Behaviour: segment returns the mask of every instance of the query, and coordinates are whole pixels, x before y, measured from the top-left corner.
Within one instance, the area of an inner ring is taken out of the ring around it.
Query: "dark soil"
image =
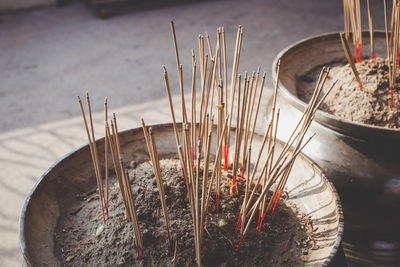
[[[133,193],[136,203],[145,248],[143,256],[138,255],[134,243],[133,225],[126,221],[125,210],[121,197],[118,184],[114,178],[110,190],[109,219],[102,232],[95,236],[103,224],[99,206],[98,195],[95,191],[89,189],[87,194],[77,195],[75,204],[62,213],[58,222],[55,237],[55,252],[62,264],[66,266],[174,266],[196,266],[195,259],[193,225],[190,210],[178,160],[161,160],[161,166],[164,182],[172,238],[177,241],[176,259],[174,259],[174,243],[170,250],[155,177],[148,161],[137,166],[133,161],[128,169]],[[243,197],[244,184],[238,184],[239,196],[230,197],[228,183],[223,183],[220,197],[221,209],[220,213],[215,213],[215,200],[211,199],[208,219],[202,247],[202,266],[300,266],[305,262],[313,245],[308,219],[288,200],[281,199],[273,217],[265,217],[260,235],[256,234],[257,217],[237,253],[236,250],[240,235],[234,233]]]
[[[393,109],[390,108],[390,95],[388,67],[385,60],[378,57],[374,63],[372,60],[366,59],[361,63],[356,64],[364,89],[362,92],[349,64],[343,64],[332,67],[324,89],[326,91],[336,79],[338,83],[321,106],[321,109],[342,119],[355,122],[390,128],[400,128],[400,116],[398,112],[398,108],[400,104],[400,87],[394,87]],[[300,99],[308,103],[311,96],[310,92],[314,87],[319,74],[320,69],[309,72],[300,78],[300,85],[297,91]]]

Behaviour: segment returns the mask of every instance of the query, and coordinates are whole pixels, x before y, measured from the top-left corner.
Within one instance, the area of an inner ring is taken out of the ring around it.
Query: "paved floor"
[[[175,21],[182,60],[185,70],[190,63],[190,49],[196,44],[197,34],[207,31],[214,36],[216,28],[221,25],[225,25],[230,55],[234,48],[233,42],[237,25],[243,24],[245,31],[240,71],[253,71],[260,65],[268,74],[268,91],[265,95],[264,103],[270,95],[272,84],[269,77],[272,61],[279,51],[294,42],[311,35],[343,29],[341,1],[252,0],[246,1],[183,1],[167,6],[164,2],[138,5],[133,3],[130,7],[115,9],[109,19],[101,20],[90,6],[82,2],[74,2],[61,7],[53,7],[0,15],[0,204],[0,266],[20,266],[22,262],[18,241],[18,216],[25,197],[38,177],[58,158],[86,142],[75,96],[88,90],[91,94],[96,116],[100,123],[103,98],[108,95],[111,107],[121,118],[121,128],[138,127],[140,118],[144,117],[148,123],[164,122],[169,121],[169,112],[162,78],[161,65],[165,65],[170,70],[173,88],[176,88],[175,61],[169,26],[171,18]],[[375,14],[377,27],[383,29],[382,14]],[[381,1],[373,1],[374,10],[380,10]],[[188,75],[185,82],[190,83]]]

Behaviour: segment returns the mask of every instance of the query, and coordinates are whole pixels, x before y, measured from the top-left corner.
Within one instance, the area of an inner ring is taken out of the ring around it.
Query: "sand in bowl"
[[[192,219],[187,195],[178,160],[160,160],[164,182],[171,234],[173,241],[169,244],[155,177],[149,161],[138,164],[132,161],[128,169],[131,186],[136,202],[140,225],[143,235],[144,250],[143,255],[135,249],[133,227],[126,219],[125,210],[118,184],[114,178],[110,188],[109,220],[104,228],[99,208],[97,192],[92,190],[85,194],[77,195],[70,207],[60,218],[57,225],[55,237],[55,252],[59,260],[66,266],[195,266],[196,262]],[[210,206],[202,247],[202,266],[249,266],[272,265],[299,266],[305,263],[314,244],[312,227],[307,216],[299,212],[298,208],[287,199],[281,199],[272,217],[267,216],[258,235],[256,219],[238,251],[236,250],[240,235],[235,232],[240,209],[243,199],[244,183],[238,183],[238,196],[229,196],[229,178],[225,178],[221,190],[219,214],[215,209],[215,198],[210,199]],[[175,255],[175,240],[177,245]]]
[[[391,96],[391,91],[389,87],[389,69],[386,61],[381,58],[374,59],[376,60],[366,59],[361,63],[357,63],[356,66],[363,85],[363,90],[362,92],[349,64],[336,66],[331,68],[324,90],[327,90],[334,81],[338,79],[338,83],[319,108],[342,119],[360,123],[367,124],[389,128],[400,128],[400,117],[396,109],[400,104],[399,87],[394,87],[393,98],[393,109],[390,108]],[[317,71],[312,71],[300,77],[302,87],[297,90],[300,98],[307,103],[312,95],[303,88],[312,88],[318,77]]]

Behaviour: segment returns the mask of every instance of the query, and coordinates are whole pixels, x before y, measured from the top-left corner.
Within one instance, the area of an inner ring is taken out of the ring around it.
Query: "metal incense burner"
[[[29,266],[58,266],[63,265],[56,256],[54,237],[57,221],[66,212],[64,207],[76,200],[75,195],[96,188],[92,162],[88,144],[69,154],[49,168],[39,179],[27,197],[21,212],[19,228],[20,243],[25,260]],[[340,201],[333,185],[328,181],[320,168],[306,156],[300,154],[296,159],[292,173],[288,180],[285,190],[288,195],[288,201],[293,201],[299,211],[312,217],[313,226],[315,230],[315,247],[310,253],[306,265],[313,266],[327,266],[333,262],[341,243],[344,226]],[[149,160],[142,129],[136,128],[119,133],[121,147],[123,152],[122,157],[124,162],[134,161],[140,163]],[[177,158],[175,138],[172,124],[152,125],[153,133],[156,137],[158,151],[161,158]],[[253,143],[254,159],[262,142],[262,136],[255,134]],[[100,162],[104,162],[104,139],[96,140],[99,153]],[[277,153],[282,149],[283,143],[279,141],[276,145]],[[212,146],[215,148],[216,144],[214,135]],[[230,133],[233,141],[234,129]],[[107,168],[112,168],[111,163]]]
[[[400,214],[399,210],[400,196],[400,129],[392,129],[357,123],[340,119],[323,111],[318,111],[309,131],[310,134],[316,132],[316,136],[303,151],[307,155],[320,165],[335,185],[342,200],[346,222],[346,229],[344,241],[344,247],[349,263],[365,265],[375,264],[389,266],[400,265]],[[299,77],[324,66],[332,66],[345,63],[345,56],[338,33],[329,33],[308,38],[294,44],[279,53],[272,66],[273,79],[275,79],[277,62],[281,59],[280,72],[280,83],[277,106],[281,111],[280,127],[278,131],[278,137],[282,140],[287,140],[289,131],[293,122],[298,120],[306,105],[298,96],[298,87]],[[376,56],[386,57],[386,44],[385,33],[377,31],[375,35]],[[363,32],[363,50],[365,54],[370,52],[369,32]],[[267,119],[270,115],[271,101],[267,108]]]

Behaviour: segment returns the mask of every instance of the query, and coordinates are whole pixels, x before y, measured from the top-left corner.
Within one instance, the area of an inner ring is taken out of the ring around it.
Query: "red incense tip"
[[[237,226],[235,232],[236,233],[237,233],[241,226],[242,217],[242,213],[240,213],[239,216],[238,223],[237,221]]]
[[[239,251],[239,249],[244,237],[243,233],[240,237],[240,240],[237,246],[236,251]]]
[[[362,44],[361,44],[357,42],[358,43],[356,43],[354,48],[355,52],[356,63],[361,63],[362,61]]]
[[[265,216],[262,216],[262,212],[260,209],[259,214],[259,215],[257,227],[257,235],[261,230],[262,218]]]
[[[243,167],[241,172],[241,176],[238,177],[242,180],[240,181],[242,181],[246,180],[244,178],[245,167]]]
[[[185,189],[187,192],[187,185],[185,173],[183,167],[182,169],[182,174],[184,182]]]
[[[309,226],[312,233],[313,231],[313,229],[312,224],[310,218],[308,218]]]
[[[229,148],[228,146],[224,146],[224,169],[226,170],[228,169],[229,161]]]
[[[284,246],[281,251],[281,255],[285,253],[288,249],[288,248],[290,245],[293,239],[294,235],[295,234],[291,233],[289,239],[286,241]]]
[[[258,226],[258,233],[257,231],[258,235],[261,231],[261,228],[263,221],[265,217],[268,212],[269,211],[265,211],[261,218],[261,219]],[[261,213],[260,214],[261,216]]]
[[[363,91],[363,85],[360,80],[359,84],[360,90]]]
[[[394,87],[393,85],[390,89],[390,97],[391,95],[390,100],[390,108],[392,111],[393,107],[393,99]]]
[[[355,43],[354,46],[355,56],[355,60],[357,64],[358,62],[358,43]]]
[[[219,213],[219,195],[220,194],[216,193],[216,212]]]
[[[274,206],[272,210],[271,216],[273,216],[275,209],[279,201],[282,191],[280,188],[277,195],[276,202],[275,201]]]
[[[194,163],[196,159],[196,148],[194,148],[196,147],[192,148],[192,159]]]
[[[143,254],[144,256],[143,252],[143,249],[138,247],[136,249],[136,254],[139,259],[143,259]]]
[[[109,213],[108,206],[108,202],[107,200],[106,207],[106,214],[107,218],[106,221],[110,220],[109,219]]]

